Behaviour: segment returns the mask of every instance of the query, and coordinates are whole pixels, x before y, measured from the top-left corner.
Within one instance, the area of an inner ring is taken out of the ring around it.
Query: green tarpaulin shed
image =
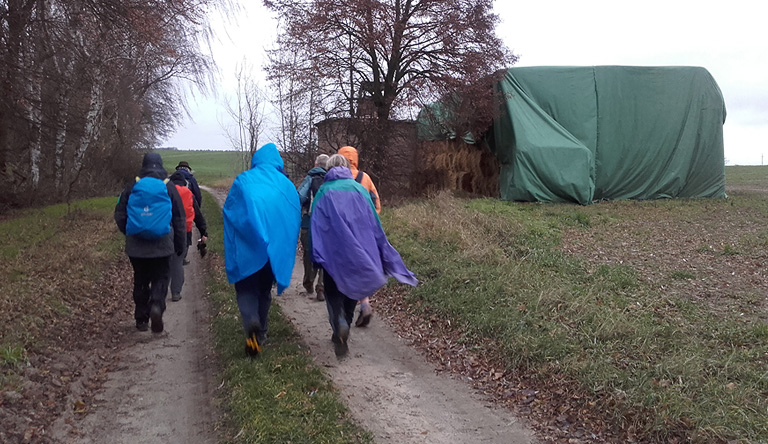
[[[495,121],[489,145],[501,163],[500,188],[503,200],[592,203],[599,200],[676,198],[681,197],[725,197],[725,175],[722,131],[726,113],[723,98],[718,86],[707,70],[697,67],[648,67],[599,66],[595,67],[530,67],[509,69],[503,79],[495,85],[502,97],[502,111]]]

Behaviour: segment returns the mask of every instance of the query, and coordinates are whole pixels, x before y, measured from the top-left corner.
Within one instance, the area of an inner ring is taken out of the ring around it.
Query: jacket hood
[[[186,178],[182,171],[178,170],[177,171],[173,173],[170,177],[170,181],[177,185],[187,186],[186,185],[187,180]]]
[[[164,168],[162,158],[158,153],[145,153],[142,163],[142,167],[139,173],[139,177],[154,177],[163,180],[167,178],[167,172]]]
[[[326,170],[324,168],[320,167],[313,167],[313,168],[309,170],[307,174],[311,176],[323,176],[326,174]]]
[[[340,154],[347,158],[353,168],[358,168],[358,154],[357,150],[353,147],[349,146],[344,146],[338,150],[338,154]]]
[[[349,168],[342,166],[338,166],[332,168],[326,173],[325,178],[326,181],[330,181],[340,179],[353,179],[351,171]]]
[[[252,155],[251,168],[260,167],[267,167],[271,166],[284,173],[284,164],[275,144],[273,143],[267,143],[261,147]]]

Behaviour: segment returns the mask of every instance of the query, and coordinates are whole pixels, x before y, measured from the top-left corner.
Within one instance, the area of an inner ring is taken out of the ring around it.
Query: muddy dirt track
[[[307,296],[301,285],[303,269],[297,257],[290,289],[274,299],[300,334],[318,366],[325,369],[355,419],[373,434],[376,443],[417,443],[446,444],[479,443],[518,444],[535,442],[533,435],[508,411],[479,396],[464,382],[438,373],[416,349],[409,346],[385,320],[375,316],[367,328],[352,328],[348,356],[339,359],[334,354],[325,304]],[[190,250],[191,264],[185,267],[186,279],[181,301],[168,303],[164,317],[165,331],[159,334],[136,331],[132,318],[119,318],[123,346],[118,365],[107,375],[103,386],[85,415],[67,412],[51,425],[49,432],[53,442],[71,444],[123,443],[206,444],[216,443],[215,368],[210,348],[209,311],[205,297],[202,265],[198,255]],[[226,196],[221,192],[208,189],[222,203]]]

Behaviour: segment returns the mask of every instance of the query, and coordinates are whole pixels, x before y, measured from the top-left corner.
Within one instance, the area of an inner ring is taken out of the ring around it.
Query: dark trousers
[[[335,282],[327,271],[323,275],[323,279],[325,286],[325,299],[330,323],[334,334],[337,335],[339,331],[339,325],[344,322],[347,326],[351,326],[357,301],[348,297],[339,291]]]
[[[271,290],[274,282],[274,278],[270,263],[268,261],[265,266],[257,272],[240,281],[235,283],[235,287],[238,306],[241,314],[243,329],[247,335],[256,322],[260,325],[259,336],[265,336],[267,331],[267,320],[272,298]]]
[[[312,248],[310,240],[309,229],[303,228],[300,231],[300,240],[303,252],[303,265],[304,269],[303,286],[310,293],[314,285],[315,292],[324,292],[323,285],[323,269],[320,267],[315,267],[312,262]],[[317,285],[314,284],[316,276],[317,278]]]
[[[170,263],[170,256],[155,258],[141,258],[129,257],[134,271],[134,282],[133,297],[135,305],[135,318],[136,322],[148,322],[151,305],[156,304],[160,306],[163,313],[166,307],[165,301],[169,283]]]
[[[189,248],[185,245],[184,251],[181,256],[175,255],[175,254],[170,257],[170,274],[169,272],[171,294],[181,294],[185,279],[185,275],[183,262]]]

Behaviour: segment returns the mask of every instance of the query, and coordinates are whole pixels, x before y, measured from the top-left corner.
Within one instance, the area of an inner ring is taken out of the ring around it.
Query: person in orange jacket
[[[202,242],[207,242],[207,224],[193,192],[188,188],[186,179],[181,172],[177,170],[170,177],[170,181],[175,185],[184,205],[184,210],[186,218],[186,232],[187,238],[182,256],[172,256],[170,262],[170,280],[171,300],[174,302],[180,301],[182,288],[185,281],[185,274],[183,266],[187,251],[192,242],[192,235],[193,221],[200,233]]]
[[[368,174],[358,170],[358,152],[353,146],[344,146],[338,150],[338,153],[346,157],[350,164],[349,168],[354,179],[369,191],[372,200],[375,206],[377,214],[381,212],[381,206],[378,192],[373,182]],[[355,322],[355,327],[363,327],[369,324],[372,316],[372,309],[370,305],[370,299],[367,297],[360,301],[360,311],[357,319]]]

